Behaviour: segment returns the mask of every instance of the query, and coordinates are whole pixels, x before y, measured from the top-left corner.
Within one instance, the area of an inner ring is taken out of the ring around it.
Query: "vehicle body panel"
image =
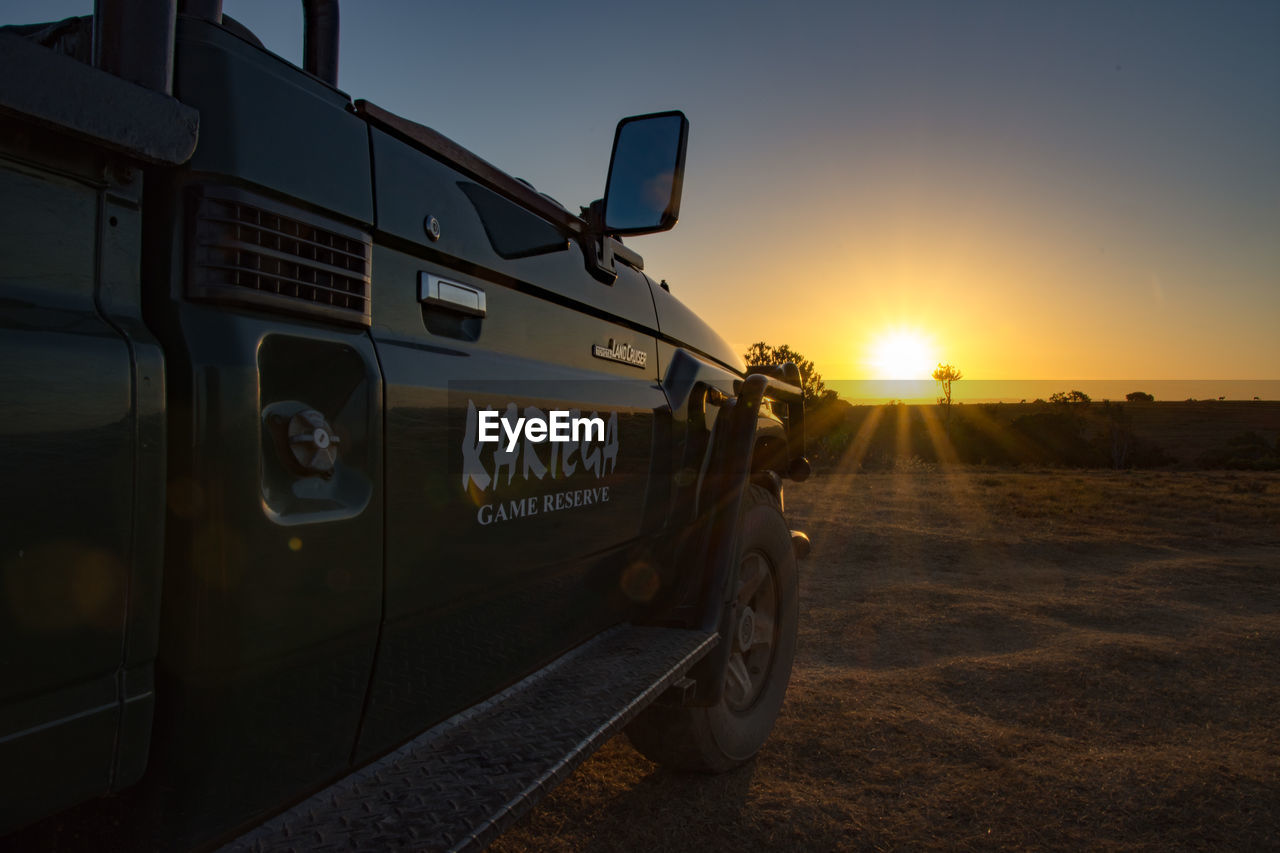
[[[201,113],[200,140],[188,165],[191,170],[226,175],[300,199],[333,216],[368,223],[373,222],[368,143],[364,123],[345,109],[350,102],[344,94],[301,72],[291,64],[206,21],[182,15],[178,18],[175,63],[174,95]]]
[[[624,616],[631,605],[620,582],[629,564],[642,560],[663,509],[648,505],[662,497],[649,489],[655,420],[665,416],[666,399],[657,382],[656,357],[639,367],[593,357],[593,345],[618,341],[655,355],[653,304],[645,281],[633,271],[607,286],[589,277],[578,248],[537,215],[522,208],[494,215],[494,204],[517,206],[503,198],[476,204],[476,186],[447,164],[373,129],[378,224],[374,260],[376,296],[372,331],[386,383],[387,558],[385,622],[358,757],[371,757],[448,715],[495,692]],[[571,452],[521,442],[512,453],[476,442],[476,412],[486,408],[523,414],[561,409],[599,415],[608,424],[605,442],[586,442]],[[466,316],[418,301],[423,274],[484,292],[486,316]],[[550,234],[539,254],[505,259],[498,251],[541,227]],[[441,235],[434,241],[422,226],[427,217],[437,217]]]
[[[5,416],[5,452],[0,458],[0,480],[7,485],[0,519],[0,613],[0,763],[8,769],[0,786],[0,828],[136,781],[145,764],[154,695],[151,664],[156,645],[162,490],[156,489],[163,470],[163,364],[156,346],[140,322],[138,264],[140,176],[129,159],[101,153],[64,133],[6,122],[0,161],[0,237],[4,262],[0,269],[0,359],[0,394]]]

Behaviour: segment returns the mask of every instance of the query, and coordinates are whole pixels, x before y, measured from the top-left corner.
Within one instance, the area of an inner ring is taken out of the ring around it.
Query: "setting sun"
[[[895,329],[881,334],[873,343],[870,349],[869,364],[878,379],[925,379],[929,377],[936,361],[934,348],[929,338],[917,330]]]

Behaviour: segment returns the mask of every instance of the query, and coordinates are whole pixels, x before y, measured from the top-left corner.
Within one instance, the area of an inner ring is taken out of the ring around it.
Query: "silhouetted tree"
[[[1126,400],[1129,402],[1154,402],[1154,397],[1152,394],[1140,391],[1135,391],[1126,394]]]
[[[1050,395],[1049,402],[1052,403],[1087,406],[1091,402],[1091,398],[1086,393],[1074,389],[1067,392],[1056,392]]]
[[[952,383],[963,378],[962,372],[952,364],[941,364],[932,372],[932,378],[939,383],[943,392],[943,396],[938,402],[945,402],[948,419],[952,400]]]
[[[801,386],[806,406],[833,401],[837,395],[835,391],[827,391],[823,381],[813,362],[805,358],[798,352],[786,345],[775,347],[763,342],[756,342],[751,345],[743,356],[744,361],[749,365],[772,365],[790,362],[796,364],[801,376]]]

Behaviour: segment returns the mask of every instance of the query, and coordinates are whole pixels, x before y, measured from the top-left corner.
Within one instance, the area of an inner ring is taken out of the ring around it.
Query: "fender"
[[[734,397],[706,383],[708,366],[683,350],[676,350],[665,383],[676,416],[683,414],[686,422],[685,465],[678,471],[688,471],[691,454],[699,452],[702,473],[695,492],[695,535],[677,561],[688,568],[681,576],[698,580],[695,603],[675,609],[697,628],[726,637],[736,616],[737,548],[741,501],[755,469],[754,452],[762,438],[783,438],[788,452],[784,474],[798,482],[808,475],[809,466],[803,455],[803,401],[797,369],[792,363],[774,368],[755,368],[746,378],[733,380]],[[732,643],[721,641],[688,675],[696,684],[689,705],[714,705],[721,697]],[[788,406],[788,425],[760,411],[766,396]],[[701,440],[710,421],[710,440]],[[781,489],[780,478],[770,477]]]

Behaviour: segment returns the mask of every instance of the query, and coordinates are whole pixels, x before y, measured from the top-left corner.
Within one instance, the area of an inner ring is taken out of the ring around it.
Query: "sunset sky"
[[[672,233],[629,240],[655,275],[741,349],[754,340],[792,344],[831,378],[880,378],[954,361],[970,379],[1280,379],[1280,4],[1271,2],[895,3],[421,3],[382,1],[343,4],[340,87],[436,129],[573,208],[602,194],[614,124],[622,116],[672,108],[684,109],[692,124],[681,222]],[[227,0],[224,7],[284,57],[300,61],[301,15],[298,0]],[[14,23],[86,12],[90,2],[2,2],[3,18]]]

